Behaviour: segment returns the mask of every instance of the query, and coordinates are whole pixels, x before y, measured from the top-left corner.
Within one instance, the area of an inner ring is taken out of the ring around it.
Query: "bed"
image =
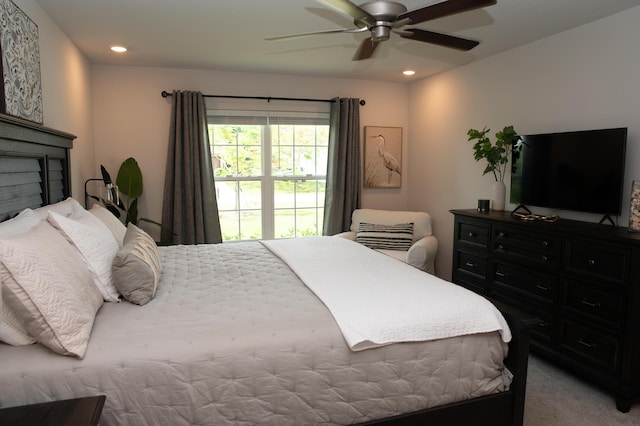
[[[321,237],[306,241],[255,242],[213,245],[151,247],[146,274],[119,276],[126,297],[107,302],[113,293],[83,285],[81,301],[62,310],[85,320],[61,339],[63,344],[44,342],[16,346],[0,343],[0,407],[103,394],[107,397],[101,420],[102,425],[261,424],[465,424],[522,425],[528,350],[528,333],[533,322],[501,307],[502,315],[485,299],[345,239]],[[99,213],[85,210],[68,196],[68,175],[63,166],[61,196],[49,196],[48,185],[42,185],[41,202],[4,210],[5,219],[29,208],[25,216],[39,217],[37,241],[47,238],[74,242],[74,234],[65,227],[72,221],[92,223]],[[5,149],[0,128],[0,158],[37,158],[40,165],[49,163],[50,149],[59,148],[53,156],[67,169],[71,135],[54,133],[56,138],[26,137],[18,142],[12,135],[11,150]],[[102,216],[103,225],[112,233],[118,255],[130,245],[131,234],[147,245],[143,231],[122,230]],[[396,293],[420,296],[397,301],[426,309],[403,309],[412,315],[387,314],[386,306]],[[60,251],[41,244],[38,263],[45,263],[45,256],[62,256],[57,263],[71,262]],[[380,297],[367,298],[375,285],[392,292]],[[436,323],[425,314],[440,310],[449,318]],[[455,304],[438,303],[439,294],[452,292]],[[397,278],[390,288],[386,280],[374,285],[375,276]],[[43,167],[41,182],[50,182],[50,168]],[[4,272],[2,294],[13,285]],[[100,276],[79,271],[77,277],[90,280]],[[469,323],[484,324],[485,329],[468,331]],[[26,125],[8,118],[0,126]],[[9,264],[13,252],[4,249],[3,262]],[[138,287],[133,276],[153,284]],[[414,325],[416,315],[431,326]],[[438,294],[423,293],[427,287],[439,288]],[[59,275],[74,267],[61,265]],[[365,300],[360,304],[344,303],[356,299]],[[462,306],[462,315],[452,308]]]

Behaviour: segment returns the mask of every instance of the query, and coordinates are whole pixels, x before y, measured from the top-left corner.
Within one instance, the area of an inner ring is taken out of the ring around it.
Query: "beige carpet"
[[[640,402],[634,404],[628,414],[617,411],[613,397],[569,374],[532,354],[529,360],[529,371],[528,375],[524,426],[593,426],[640,425]]]

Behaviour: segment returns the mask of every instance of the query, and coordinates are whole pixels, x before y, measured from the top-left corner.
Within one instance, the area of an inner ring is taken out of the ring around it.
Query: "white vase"
[[[503,211],[505,206],[505,197],[506,187],[504,182],[497,181],[493,183],[492,192],[492,210],[497,211]]]

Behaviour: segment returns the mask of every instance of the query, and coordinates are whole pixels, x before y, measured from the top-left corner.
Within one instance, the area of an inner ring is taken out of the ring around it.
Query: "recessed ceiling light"
[[[123,46],[119,46],[117,45],[115,46],[111,46],[111,50],[118,53],[123,53],[127,51],[127,48]]]
[[[416,72],[412,70],[407,70],[403,71],[403,73],[405,76],[410,76],[415,75]]]

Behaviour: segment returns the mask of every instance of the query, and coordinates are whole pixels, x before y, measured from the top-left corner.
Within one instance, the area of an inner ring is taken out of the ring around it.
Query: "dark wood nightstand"
[[[57,401],[0,409],[0,425],[43,426],[97,426],[99,421],[106,397],[105,395]]]

